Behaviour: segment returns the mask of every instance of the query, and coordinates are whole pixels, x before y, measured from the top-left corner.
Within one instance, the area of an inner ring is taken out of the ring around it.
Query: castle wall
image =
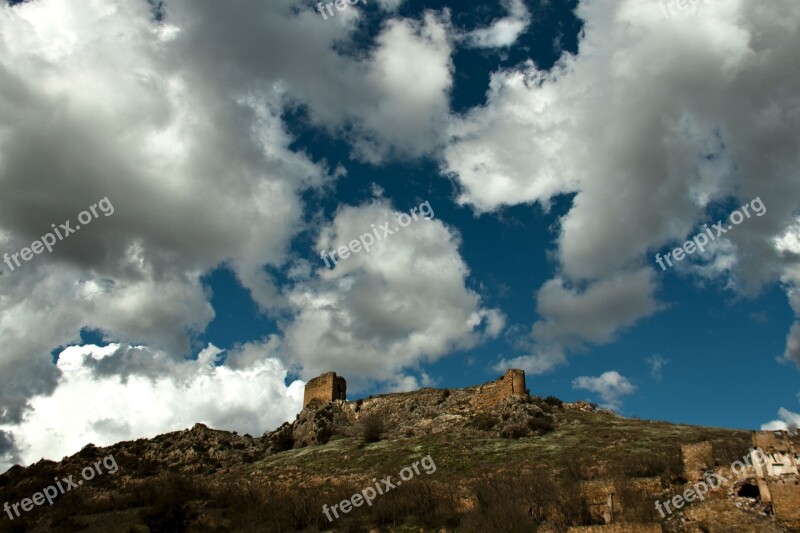
[[[328,372],[310,380],[305,386],[303,406],[307,406],[311,401],[317,399],[326,402],[334,400],[346,400],[346,380],[342,377],[337,376],[335,372]]]
[[[590,514],[595,521],[602,521],[606,524],[613,524],[624,511],[621,498],[618,493],[618,488],[613,481],[608,480],[581,481],[581,492],[586,501]],[[655,476],[650,478],[640,478],[628,480],[629,486],[639,493],[643,493],[656,499],[661,491],[661,480]]]
[[[472,406],[479,409],[484,408],[491,408],[504,398],[515,396],[527,396],[524,371],[516,369],[508,369],[504,376],[497,380],[480,386],[471,401]]]
[[[776,517],[782,520],[800,520],[800,480],[795,476],[787,476],[782,478],[768,481],[767,482],[772,500],[773,510]]]
[[[761,498],[764,503],[772,503],[775,516],[783,520],[800,520],[800,477],[797,470],[800,465],[800,439],[790,436],[786,431],[761,431],[753,433],[752,441],[755,448],[765,460],[763,467],[758,460],[755,450],[751,452]]]

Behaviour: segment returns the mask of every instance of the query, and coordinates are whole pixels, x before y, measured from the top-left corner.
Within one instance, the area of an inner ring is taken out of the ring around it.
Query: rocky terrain
[[[314,400],[292,421],[260,437],[215,430],[200,424],[186,430],[101,448],[90,445],[62,462],[41,461],[26,468],[15,467],[0,477],[0,502],[19,502],[53,483],[54,477],[65,478],[111,455],[119,468],[115,474],[105,473],[58,497],[52,505],[37,506],[12,521],[5,514],[0,522],[1,531],[421,531],[585,531],[579,526],[599,526],[588,531],[714,531],[771,532],[793,531],[792,527],[775,519],[752,493],[752,480],[741,480],[662,519],[653,502],[681,492],[686,486],[681,459],[681,444],[709,441],[714,444],[714,461],[721,470],[748,451],[751,433],[625,418],[583,402],[566,404],[555,398],[509,397],[490,407],[474,405],[475,387],[452,390],[430,389],[372,397],[354,402]],[[328,520],[322,505],[332,506],[389,476],[398,481],[398,472],[425,457],[435,464],[435,471],[419,471],[403,485],[376,497],[375,501]],[[607,512],[612,512],[615,530],[602,525]],[[613,492],[613,511],[608,511],[608,491]]]

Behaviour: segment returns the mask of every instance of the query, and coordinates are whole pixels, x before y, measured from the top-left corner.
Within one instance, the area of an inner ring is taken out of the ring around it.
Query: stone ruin
[[[520,396],[525,397],[529,395],[526,387],[524,371],[519,369],[508,369],[503,377],[495,381],[484,384],[479,387],[470,402],[472,406],[478,409],[485,409],[492,408],[503,399],[515,396]]]
[[[795,522],[800,520],[800,438],[791,436],[787,431],[762,431],[753,433],[752,440],[751,462],[756,475],[761,501],[766,504],[772,503],[773,513],[777,518]],[[763,466],[757,455],[759,450],[765,460]]]
[[[336,372],[328,372],[306,382],[304,393],[303,407],[305,407],[314,400],[319,400],[323,402],[327,402],[337,400],[346,400],[346,380],[342,377],[337,376]]]
[[[508,369],[503,377],[495,381],[479,386],[470,403],[476,408],[491,408],[504,398],[515,396],[528,396],[525,380],[525,374],[523,370],[515,369]],[[314,400],[325,402],[337,400],[346,400],[346,380],[342,377],[337,376],[336,372],[328,372],[312,379],[305,386],[303,406],[305,407]]]
[[[752,433],[752,443],[748,465],[739,461],[748,477],[755,477],[761,502],[772,507],[772,512],[776,518],[800,526],[800,437],[794,436],[785,431],[757,431]],[[684,467],[684,477],[691,482],[702,479],[707,471],[714,471],[713,448],[711,442],[707,441],[683,446],[681,448]]]
[[[620,518],[623,514],[622,500],[618,492],[618,488],[612,480],[590,480],[581,482],[580,489],[588,508],[589,513],[595,523],[604,525],[574,527],[567,530],[570,532],[575,531],[634,532],[647,532],[652,530],[653,524],[643,523],[621,523]],[[661,490],[661,481],[657,476],[648,478],[638,478],[632,481],[635,490],[656,499]]]

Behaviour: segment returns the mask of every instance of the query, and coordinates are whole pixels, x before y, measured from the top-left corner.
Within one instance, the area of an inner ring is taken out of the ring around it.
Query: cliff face
[[[260,437],[213,430],[199,424],[191,429],[101,448],[89,447],[60,462],[42,461],[27,468],[16,467],[0,477],[0,502],[19,502],[52,483],[55,475],[62,479],[112,455],[119,471],[101,476],[60,497],[52,506],[44,504],[17,518],[0,520],[0,531],[343,531],[362,531],[408,527],[453,531],[579,531],[591,525],[590,531],[715,531],[716,524],[736,523],[737,531],[792,531],[765,513],[757,495],[742,490],[747,480],[718,491],[704,501],[693,503],[662,520],[653,503],[686,489],[680,446],[708,441],[702,460],[722,466],[749,449],[750,433],[628,419],[582,402],[563,404],[558,399],[503,393],[499,399],[489,398],[504,386],[502,379],[486,386],[447,390],[427,389],[355,400],[311,401],[294,420]],[[322,510],[386,479],[398,481],[399,473],[426,459],[433,466],[372,501],[329,522]]]

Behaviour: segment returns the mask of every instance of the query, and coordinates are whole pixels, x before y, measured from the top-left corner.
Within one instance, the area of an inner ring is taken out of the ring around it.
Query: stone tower
[[[526,387],[524,371],[519,369],[509,369],[501,378],[495,381],[484,384],[479,387],[470,402],[475,408],[490,408],[503,399],[514,396],[527,396],[528,394]]]
[[[338,377],[335,372],[328,372],[312,379],[305,384],[303,407],[307,406],[312,400],[318,399],[324,402],[335,400],[346,400],[346,380],[342,377]]]
[[[513,396],[517,395],[526,396],[527,394],[525,375],[524,371],[519,369],[508,369],[505,374],[503,380],[511,385],[510,395]]]

